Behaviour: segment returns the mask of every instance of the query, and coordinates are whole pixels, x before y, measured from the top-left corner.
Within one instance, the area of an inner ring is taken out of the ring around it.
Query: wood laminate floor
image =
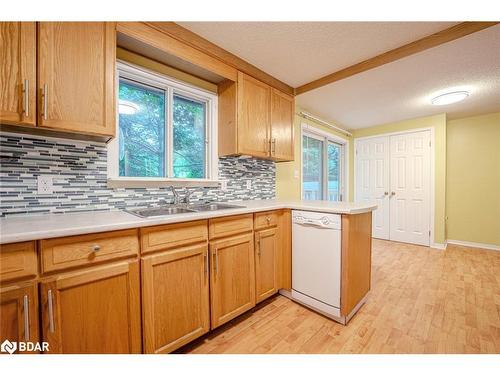
[[[372,258],[372,290],[366,303],[346,327],[336,323],[281,296],[274,297],[233,321],[181,349],[179,353],[500,353],[500,252],[449,245],[446,251],[388,241],[374,240]]]

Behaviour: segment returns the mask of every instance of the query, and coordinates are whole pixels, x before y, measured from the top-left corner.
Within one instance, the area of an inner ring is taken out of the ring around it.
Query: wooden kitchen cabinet
[[[260,302],[276,293],[278,289],[277,287],[278,279],[278,267],[277,263],[278,257],[278,228],[272,228],[255,232],[255,277],[256,303]]]
[[[30,125],[35,126],[36,117],[36,22],[0,22],[0,123]]]
[[[145,257],[141,260],[143,321],[144,333],[144,353],[168,353],[178,348],[209,331],[210,327],[209,296],[209,270],[208,247],[206,243],[176,249]]]
[[[294,98],[275,89],[272,89],[271,122],[271,150],[270,148],[271,157],[276,161],[289,161],[294,160]]]
[[[245,74],[238,72],[238,148],[241,153],[251,155],[258,157],[265,157],[269,156],[270,150],[270,119],[271,97],[271,87]]]
[[[237,82],[227,80],[218,85],[219,117],[218,121],[219,131],[219,156],[234,155],[247,155],[279,161],[286,161],[293,160],[293,132],[294,98],[283,93],[258,80],[239,71]]]
[[[38,89],[39,97],[38,126],[66,131],[98,135],[113,136],[115,131],[115,50],[116,46],[115,23],[111,22],[39,22],[38,27]]]
[[[254,247],[253,234],[250,233],[217,240],[210,241],[210,259],[211,265],[210,286],[211,308],[211,328],[217,327],[225,323],[244,312],[255,306],[255,279],[254,256]]]
[[[140,285],[138,261],[124,262],[59,275],[41,282],[40,289],[43,340],[49,343],[50,353],[141,353],[141,331],[139,289]]]
[[[4,342],[4,340],[8,340],[12,342],[38,342],[39,338],[38,303],[37,282],[32,282],[24,284],[8,286],[0,288],[0,342]]]

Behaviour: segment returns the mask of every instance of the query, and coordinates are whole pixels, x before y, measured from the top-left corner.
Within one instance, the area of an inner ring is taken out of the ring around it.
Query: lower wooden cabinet
[[[272,228],[255,232],[255,277],[256,303],[260,302],[276,293],[277,291],[278,276],[277,272],[278,270],[277,264],[278,254],[278,228]]]
[[[28,342],[37,343],[39,339],[38,300],[37,283],[34,282],[26,284],[0,288],[0,342],[4,343],[4,339],[13,342]]]
[[[210,243],[210,253],[211,271],[210,280],[211,302],[211,327],[214,328],[219,326],[255,306],[255,279],[254,256],[254,248],[253,233],[240,235],[212,241]]]
[[[139,266],[138,261],[125,261],[118,263],[94,268],[84,271],[77,271],[57,276],[49,280],[42,281],[40,285],[42,328],[43,340],[49,342],[50,353],[141,353],[141,331],[139,289]]]
[[[209,298],[209,271],[208,248],[207,244],[202,244],[176,249],[142,258],[142,295],[144,338],[144,353],[167,353],[176,349],[209,331],[210,325]]]

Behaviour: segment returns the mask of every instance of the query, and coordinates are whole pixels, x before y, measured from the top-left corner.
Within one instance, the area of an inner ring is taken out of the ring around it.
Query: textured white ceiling
[[[447,112],[448,118],[457,118],[491,112],[500,111],[500,24],[481,31],[380,67],[376,68],[295,97],[296,103],[314,114],[352,129],[361,128],[379,124]],[[470,90],[470,96],[462,102],[443,106],[435,106],[430,103],[431,98],[441,93],[451,90]]]
[[[177,22],[182,26],[198,34],[291,86],[296,87],[361,61],[449,27],[456,23],[434,22]]]

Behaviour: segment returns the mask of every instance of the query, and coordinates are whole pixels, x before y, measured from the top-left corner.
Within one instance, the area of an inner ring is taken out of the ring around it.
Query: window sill
[[[197,179],[177,179],[155,178],[145,178],[123,177],[119,177],[117,178],[108,178],[107,183],[107,188],[148,188],[171,187],[169,186],[178,187],[219,187],[219,180]]]

